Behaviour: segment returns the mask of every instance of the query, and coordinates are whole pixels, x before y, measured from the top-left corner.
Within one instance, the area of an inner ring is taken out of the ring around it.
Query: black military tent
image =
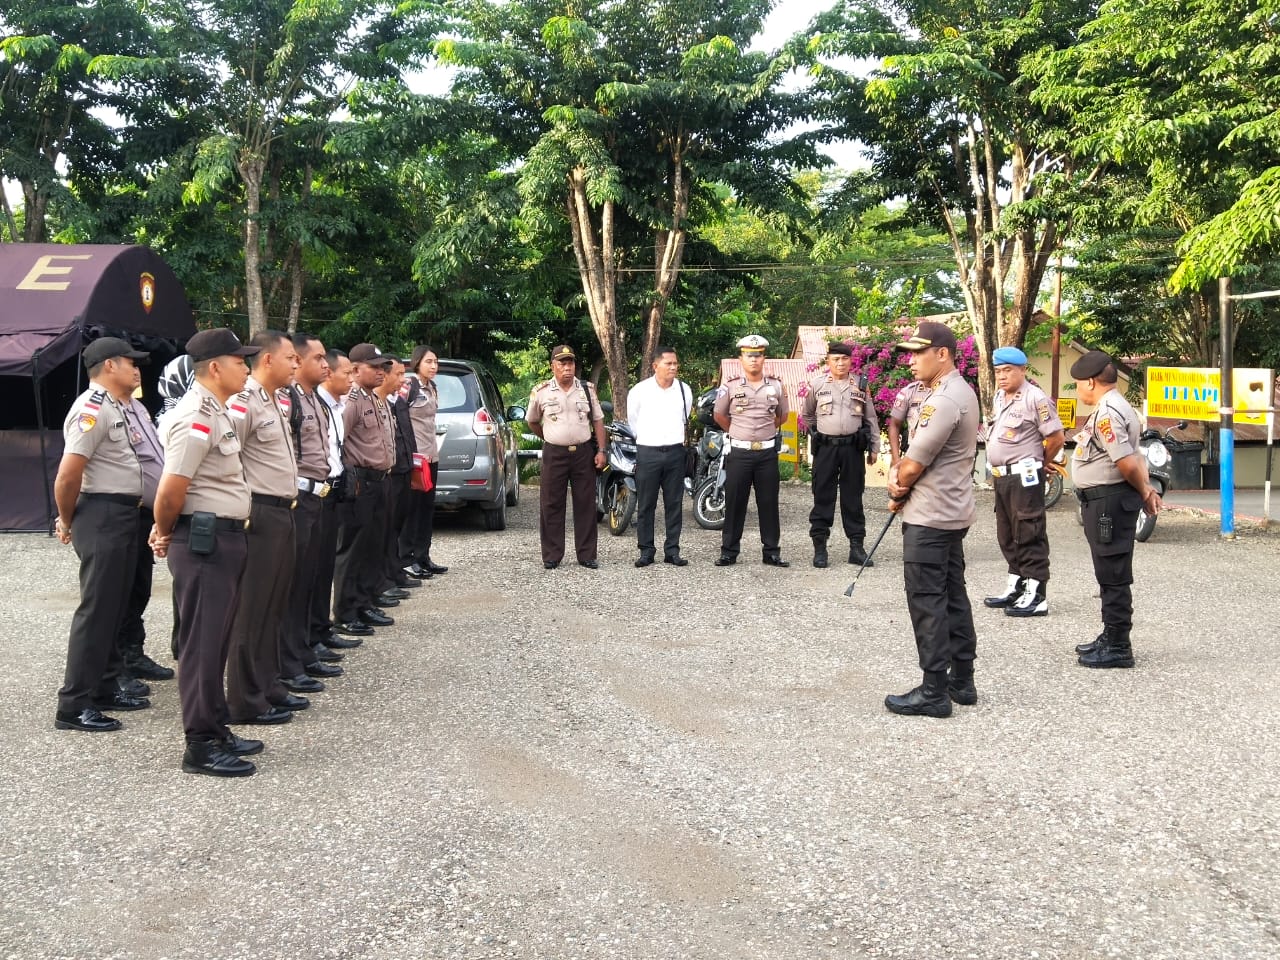
[[[61,425],[74,399],[86,386],[86,374],[79,358],[84,345],[101,336],[118,336],[151,353],[152,361],[143,371],[144,394],[152,394],[160,368],[195,331],[191,309],[178,279],[156,252],[142,246],[27,244],[0,244],[0,458],[0,530],[49,530],[52,512],[52,480],[62,453]]]

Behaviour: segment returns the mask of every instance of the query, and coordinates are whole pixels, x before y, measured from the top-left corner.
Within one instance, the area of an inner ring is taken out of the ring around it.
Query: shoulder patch
[[[1098,425],[1098,430],[1107,443],[1116,443],[1116,433],[1110,415],[1099,418]]]
[[[77,418],[77,427],[81,433],[87,433],[93,429],[97,422],[97,418],[95,414],[87,412],[81,412]]]

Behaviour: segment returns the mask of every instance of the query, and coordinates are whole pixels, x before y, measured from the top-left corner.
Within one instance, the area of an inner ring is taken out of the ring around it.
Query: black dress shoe
[[[724,567],[736,564],[736,557],[721,555],[715,562],[715,566]]]
[[[789,562],[784,560],[779,556],[766,556],[762,559],[763,564],[783,568],[789,567],[790,566]]]
[[[303,668],[308,676],[314,678],[332,678],[344,675],[344,669],[337,665],[319,662],[318,661],[307,665]]]
[[[926,691],[922,684],[903,695],[888,695],[885,700],[885,705],[891,712],[901,715],[917,715],[938,718],[950,717],[952,710],[952,703],[950,697],[945,690],[938,692]]]
[[[323,683],[304,674],[293,677],[281,678],[281,684],[288,690],[295,693],[317,693],[322,692],[326,689]]]
[[[367,636],[372,635],[374,631],[371,626],[359,620],[338,623],[335,627],[335,633],[353,636]],[[334,646],[334,644],[325,644],[327,645]],[[353,643],[353,646],[358,645]]]
[[[387,593],[381,593],[374,599],[379,608],[394,608],[400,604],[400,599]]]
[[[595,570],[599,568],[599,564],[597,560],[591,559],[593,560],[582,560],[578,561],[578,565],[585,568]]]
[[[402,568],[406,575],[420,581],[431,579],[433,575],[416,562]]]
[[[544,561],[544,569],[549,570],[557,569],[559,565],[559,561]]]
[[[175,671],[171,668],[160,665],[143,652],[129,659],[126,664],[130,674],[143,680],[158,681],[169,680],[175,678]]]
[[[678,555],[668,556],[664,557],[664,563],[670,564],[677,567],[683,567],[688,565],[688,560],[677,554]]]
[[[344,659],[344,655],[333,650],[322,644],[317,644],[312,647],[314,659],[326,663],[335,663],[340,662]]]
[[[240,757],[258,754],[264,750],[264,741],[240,737],[233,732],[229,732],[227,736],[219,741],[220,746],[228,753]]]
[[[188,743],[182,761],[182,771],[189,773],[223,777],[238,777],[249,776],[256,772],[256,766],[251,762],[227,750],[220,741]]]
[[[643,568],[653,564],[656,558],[652,555],[641,555],[634,563],[635,568]]]
[[[257,716],[244,719],[230,721],[235,724],[270,725],[275,725],[290,722],[293,718],[293,714],[290,710],[275,706],[271,706],[267,711]]]
[[[146,697],[152,692],[149,685],[131,676],[122,673],[117,676],[115,683],[117,692],[126,696],[135,698]]]
[[[286,698],[273,704],[273,707],[291,711],[300,711],[309,708],[310,702],[309,698],[288,693]]]
[[[92,708],[86,708],[77,713],[57,711],[55,715],[55,729],[70,730],[76,730],[88,732],[106,732],[119,730],[123,727],[119,720],[102,714],[99,710]]]
[[[393,586],[384,590],[379,596],[378,602],[380,606],[383,602],[382,598],[387,598],[394,601],[408,599],[410,596],[409,592],[397,586]]]
[[[368,607],[359,611],[358,615],[361,622],[373,626],[389,626],[394,624],[394,619],[386,615],[379,609],[372,607]]]
[[[361,646],[363,642],[360,638],[353,639],[341,636],[335,633],[325,637],[318,643],[331,649],[341,650],[352,649]],[[362,634],[371,634],[373,631],[363,624],[359,624]]]
[[[437,575],[446,573],[449,567],[436,564],[428,558],[427,563],[419,565],[431,575]]]
[[[422,585],[420,580],[404,576],[393,580],[395,587],[401,590],[407,590],[420,589]]]
[[[117,692],[107,697],[95,697],[93,702],[95,707],[99,709],[108,709],[120,711],[134,711],[146,709],[151,707],[150,701],[144,697],[137,697],[129,696],[120,692]]]

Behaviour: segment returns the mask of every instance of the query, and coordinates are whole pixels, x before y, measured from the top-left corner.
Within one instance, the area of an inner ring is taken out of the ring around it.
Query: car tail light
[[[474,415],[472,427],[473,433],[478,436],[491,436],[496,434],[497,428],[495,421],[484,408],[480,408]]]

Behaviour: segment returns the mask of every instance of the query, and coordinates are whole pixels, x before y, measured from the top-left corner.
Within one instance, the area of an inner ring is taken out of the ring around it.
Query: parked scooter
[[[614,421],[607,424],[606,465],[597,475],[596,494],[598,519],[606,521],[609,532],[616,537],[625,532],[633,517],[636,507],[636,485],[635,481],[637,446],[634,432],[625,421]]]

